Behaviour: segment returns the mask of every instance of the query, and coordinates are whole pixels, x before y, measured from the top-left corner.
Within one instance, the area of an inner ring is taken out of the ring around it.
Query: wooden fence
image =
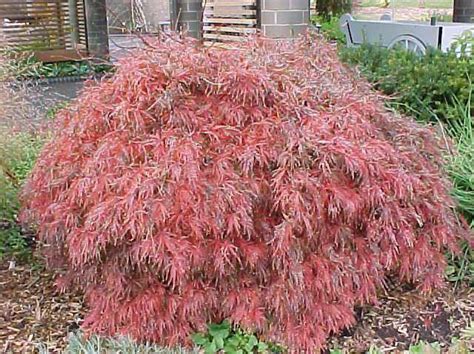
[[[258,25],[258,13],[257,0],[204,0],[203,33],[204,42],[230,42],[234,41],[245,40],[243,36],[256,33]]]
[[[65,60],[78,59],[87,54],[87,42],[84,0],[0,0],[0,41],[15,48],[33,51],[40,60],[52,62]]]

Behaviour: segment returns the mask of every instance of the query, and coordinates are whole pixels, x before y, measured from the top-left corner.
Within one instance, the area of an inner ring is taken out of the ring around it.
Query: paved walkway
[[[421,21],[419,20],[429,21],[430,17],[434,15],[452,16],[452,9],[448,9],[444,8],[440,9],[426,8],[393,8],[394,14],[394,19],[396,20]],[[370,7],[359,7],[354,10],[354,15],[356,18],[369,20],[379,20],[382,15],[386,13],[392,14],[392,8]]]
[[[28,91],[31,101],[43,115],[52,107],[65,101],[69,101],[77,97],[83,86],[83,81],[77,81],[75,82],[62,82],[38,85],[38,86],[29,88]],[[111,35],[109,40],[110,52],[112,62],[116,62],[118,59],[128,55],[144,44],[139,37],[131,35]]]
[[[114,62],[123,57],[129,55],[138,48],[143,47],[143,41],[138,36],[134,35],[124,35],[118,34],[120,35],[109,35],[109,46],[111,61]]]

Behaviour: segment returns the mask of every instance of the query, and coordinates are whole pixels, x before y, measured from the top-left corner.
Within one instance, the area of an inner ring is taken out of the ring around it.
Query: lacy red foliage
[[[292,43],[278,44],[257,39],[235,49],[202,48],[190,40],[166,39],[122,61],[115,76],[85,90],[75,104],[58,116],[59,126],[54,139],[44,150],[24,191],[25,219],[36,223],[50,262],[64,271],[61,284],[73,284],[84,290],[90,309],[84,328],[104,334],[121,333],[169,345],[189,341],[189,333],[205,329],[206,323],[225,319],[299,351],[322,347],[328,335],[354,323],[353,305],[374,302],[388,275],[417,284],[426,291],[442,281],[445,248],[453,250],[464,231],[456,219],[447,181],[440,171],[441,159],[437,135],[406,118],[385,111],[382,100],[338,61],[335,50],[319,38],[306,37]]]

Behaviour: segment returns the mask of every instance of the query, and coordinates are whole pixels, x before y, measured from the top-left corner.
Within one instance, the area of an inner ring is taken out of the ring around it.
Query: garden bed
[[[2,262],[0,270],[0,352],[5,353],[26,353],[35,352],[40,343],[52,352],[65,349],[68,332],[78,329],[83,317],[83,304],[81,294],[60,294],[54,284],[54,276],[35,261],[31,264],[18,266],[14,266],[9,270],[9,263]]]
[[[347,330],[338,337],[333,337],[330,346],[361,352],[367,351],[372,345],[388,350],[401,350],[421,341],[432,343],[437,341],[444,349],[450,345],[453,338],[459,338],[463,329],[474,319],[474,292],[472,288],[462,287],[456,290],[451,286],[446,289],[437,291],[430,297],[422,297],[418,290],[395,287],[382,297],[378,305],[358,309],[358,322],[354,327]],[[30,265],[21,265],[8,270],[8,264],[2,264],[0,271],[0,340],[2,352],[23,353],[33,352],[39,347],[47,348],[51,351],[64,350],[67,344],[68,333],[77,330],[81,323],[85,312],[81,294],[60,294],[55,287],[52,273],[39,266],[40,262]],[[474,350],[474,346],[469,349]]]
[[[461,282],[466,256],[465,252],[461,268],[453,271],[457,278],[444,289],[438,289],[430,297],[422,296],[419,291],[396,283],[391,284],[385,293],[379,295],[379,304],[372,306],[366,306],[357,309],[357,323],[351,328],[332,338],[328,344],[329,348],[344,348],[351,352],[363,352],[375,347],[388,351],[408,349],[411,345],[422,342],[437,343],[443,348],[450,346],[452,341],[463,336],[465,329],[474,330],[472,326],[474,313],[474,292],[465,282]],[[0,264],[0,352],[35,352],[39,349],[44,349],[50,352],[64,351],[68,341],[68,334],[77,330],[81,326],[86,311],[81,294],[75,293],[62,294],[57,291],[52,273],[44,269],[42,259],[35,259],[27,265],[16,265],[5,258]],[[9,223],[0,224],[0,228],[12,226],[17,214],[16,208]],[[332,349],[331,354],[339,353],[341,349]],[[469,353],[467,349],[458,353]],[[22,178],[27,174],[21,173]],[[344,294],[343,290],[338,294]]]

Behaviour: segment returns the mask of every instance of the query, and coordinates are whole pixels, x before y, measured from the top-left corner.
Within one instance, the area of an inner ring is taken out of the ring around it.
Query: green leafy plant
[[[100,74],[113,71],[115,67],[108,63],[95,63],[88,60],[74,61],[67,61],[52,63],[44,63],[37,60],[33,53],[34,52],[8,48],[1,51],[0,55],[10,58],[7,66],[1,67],[0,76],[8,76],[19,80],[28,79],[38,79],[77,76],[83,77],[95,74]]]
[[[239,329],[235,330],[232,329],[230,324],[227,320],[219,324],[209,324],[207,333],[196,333],[192,335],[193,342],[204,349],[205,353],[215,353],[221,351],[233,354],[256,353],[263,353],[271,350],[272,352],[279,351],[278,347],[274,345],[270,345],[260,340],[253,334],[247,333]]]
[[[343,49],[340,53],[345,61],[359,66],[361,72],[383,92],[392,96],[389,104],[398,110],[412,115],[421,121],[440,123],[445,129],[446,135],[454,141],[453,153],[447,157],[447,170],[454,185],[453,194],[458,202],[458,209],[472,227],[474,226],[474,140],[472,96],[474,89],[471,79],[474,74],[474,58],[469,55],[474,43],[472,34],[463,34],[447,54],[437,50],[429,50],[427,55],[420,57],[402,50],[390,50],[374,46],[365,45],[356,49]],[[474,251],[467,242],[462,247],[462,252],[457,255],[448,254],[448,266],[446,270],[446,278],[458,285],[462,280],[472,285],[474,281]],[[448,143],[447,150],[451,150]]]
[[[331,17],[328,19],[322,16],[312,16],[312,23],[321,25],[321,32],[327,40],[336,42],[339,44],[343,45],[347,42],[345,36],[340,27],[339,21],[339,17]]]
[[[439,353],[441,352],[441,348],[438,342],[431,343],[427,343],[423,341],[420,341],[419,343],[410,346],[408,352],[411,354],[422,354]]]
[[[461,103],[456,97],[454,105],[458,113],[459,119],[449,121],[447,125],[447,132],[455,140],[455,151],[450,157],[448,170],[454,182],[454,194],[459,203],[459,208],[469,223],[474,223],[474,122],[471,113],[471,96],[470,94],[466,103]]]

